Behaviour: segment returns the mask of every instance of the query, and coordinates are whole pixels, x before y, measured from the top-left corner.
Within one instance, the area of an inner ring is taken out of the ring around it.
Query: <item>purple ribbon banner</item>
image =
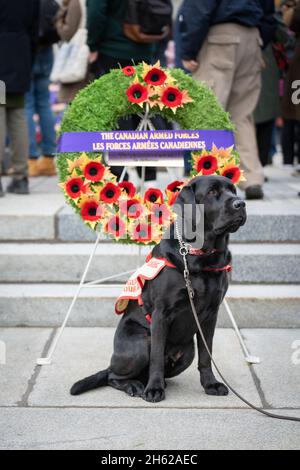
[[[218,147],[226,148],[234,145],[234,135],[232,131],[222,130],[162,130],[140,131],[131,131],[120,130],[116,131],[78,132],[67,132],[62,134],[58,142],[58,153],[85,152],[91,152],[115,154],[127,156],[137,154],[143,154],[180,153],[186,151],[194,151],[212,148],[213,144]]]

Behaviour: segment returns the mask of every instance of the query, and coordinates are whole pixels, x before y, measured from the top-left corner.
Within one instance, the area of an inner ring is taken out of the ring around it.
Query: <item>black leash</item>
[[[189,252],[189,245],[184,242],[181,237],[179,231],[177,223],[175,221],[175,227],[176,233],[180,247],[179,252],[183,258],[184,266],[184,277],[188,294],[191,307],[194,318],[202,340],[206,350],[217,372],[222,380],[231,391],[235,395],[248,406],[253,409],[262,414],[272,418],[284,420],[295,421],[300,422],[300,418],[274,414],[266,411],[254,405],[242,396],[230,385],[221,372],[214,359],[210,351],[208,346],[199,321],[193,298],[194,298],[194,292],[190,278],[190,275],[187,262],[187,255]]]

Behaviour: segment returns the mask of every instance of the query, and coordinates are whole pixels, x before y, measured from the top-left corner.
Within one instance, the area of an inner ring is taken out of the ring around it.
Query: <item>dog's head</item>
[[[238,197],[235,187],[228,178],[219,176],[200,176],[193,179],[183,188],[176,202],[180,207],[182,212],[183,207],[196,207],[202,205],[204,212],[204,232],[210,231],[217,235],[236,232],[240,226],[244,225],[246,221],[246,203]],[[196,221],[195,223],[196,210],[184,212],[191,215],[184,216],[184,225],[190,224],[195,229]]]

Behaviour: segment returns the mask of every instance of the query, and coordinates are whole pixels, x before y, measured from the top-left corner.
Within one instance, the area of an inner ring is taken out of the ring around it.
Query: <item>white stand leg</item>
[[[242,337],[239,329],[232,312],[230,308],[226,299],[224,299],[223,302],[225,308],[231,321],[236,334],[238,338],[244,353],[245,361],[249,364],[258,364],[261,362],[259,357],[254,356],[250,355],[248,350]]]
[[[50,365],[52,357],[56,349],[58,343],[60,339],[65,328],[74,306],[77,300],[81,290],[84,285],[85,280],[91,263],[94,257],[98,244],[100,240],[100,233],[98,233],[97,238],[92,251],[89,258],[83,274],[80,282],[78,286],[75,294],[70,305],[64,320],[56,336],[55,337],[48,354],[47,358],[37,358],[37,365]]]
[[[93,248],[84,271],[80,282],[78,286],[75,294],[70,305],[64,320],[59,330],[52,343],[47,357],[37,359],[37,364],[41,366],[44,365],[50,365],[52,357],[57,347],[59,341],[63,333],[74,306],[78,298],[82,288],[91,287],[97,287],[97,284],[100,284],[108,280],[120,277],[123,275],[132,273],[134,271],[128,271],[124,273],[121,273],[91,282],[85,283],[85,281],[89,268],[94,257],[99,243],[101,234],[99,232]],[[121,175],[119,180],[120,182],[124,179],[127,169],[128,168],[124,167]]]

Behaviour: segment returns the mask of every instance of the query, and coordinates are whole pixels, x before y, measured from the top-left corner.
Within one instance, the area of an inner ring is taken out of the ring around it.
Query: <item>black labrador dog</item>
[[[184,267],[177,238],[173,236],[163,239],[153,250],[153,257],[166,258],[177,268],[166,267],[152,280],[145,283],[142,296],[145,310],[152,313],[152,324],[148,323],[142,310],[136,301],[130,301],[127,308],[120,321],[115,334],[114,343],[114,350],[109,367],[74,384],[70,391],[73,396],[101,386],[108,385],[123,391],[132,396],[139,396],[150,402],[159,402],[165,398],[166,379],[178,375],[191,365],[195,355],[194,338],[196,334],[198,350],[198,367],[200,374],[200,381],[206,393],[210,395],[228,395],[228,390],[225,385],[217,381],[212,371],[211,362],[197,329],[189,301],[183,274]],[[236,188],[228,178],[217,176],[201,176],[193,179],[183,188],[177,200],[178,206],[204,204],[204,242],[201,255],[187,254],[192,285],[195,292],[194,300],[201,325],[207,342],[211,351],[219,307],[226,293],[228,286],[228,273],[220,268],[230,264],[231,257],[228,247],[229,233],[236,232],[246,221],[245,202],[237,197]],[[171,234],[175,232],[172,227]]]

